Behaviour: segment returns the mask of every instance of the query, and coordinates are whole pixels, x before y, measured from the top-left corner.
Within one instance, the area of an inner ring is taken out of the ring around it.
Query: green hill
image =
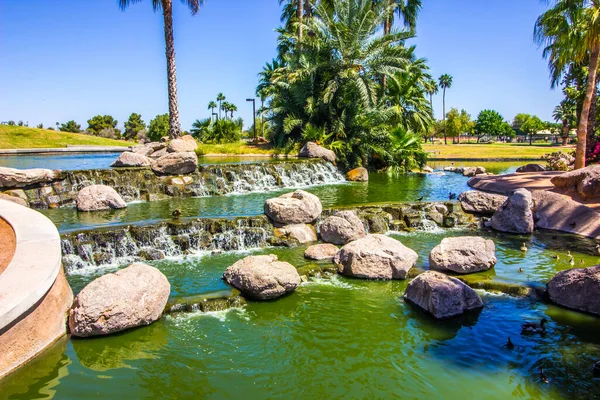
[[[34,128],[19,126],[0,125],[0,149],[39,148],[60,148],[69,145],[86,145],[109,146],[129,146],[133,143],[123,140],[108,139],[89,135],[71,133]]]

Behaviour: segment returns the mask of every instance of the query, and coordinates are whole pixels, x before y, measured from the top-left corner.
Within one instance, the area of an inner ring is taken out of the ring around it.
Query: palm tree
[[[432,110],[432,115],[433,113],[433,106],[432,99],[433,95],[438,93],[439,88],[436,81],[432,79],[431,78],[424,86],[425,91],[429,96],[430,106]]]
[[[580,63],[588,61],[587,85],[584,99],[580,114],[577,131],[577,141],[575,167],[577,169],[585,167],[586,141],[590,111],[597,84],[597,75],[600,58],[600,0],[557,0],[554,6],[539,17],[534,27],[534,39],[539,45],[544,46],[543,55],[548,61],[553,84],[566,68],[567,64],[571,62]]]
[[[374,4],[381,3],[387,9],[383,12],[387,14],[384,20],[384,34],[388,35],[391,31],[394,23],[394,14],[396,13],[398,17],[402,19],[404,26],[414,32],[416,29],[416,23],[418,15],[422,7],[422,0],[375,0]]]
[[[445,108],[445,99],[446,89],[451,87],[453,79],[451,75],[447,74],[444,74],[440,76],[439,81],[439,87],[442,88],[443,92],[443,111],[444,139],[444,143],[447,144],[447,140],[445,124],[446,117]]]
[[[221,119],[222,102],[227,98],[222,94],[224,93],[219,93],[217,96],[216,100],[219,102],[219,119]]]
[[[173,22],[172,13],[172,0],[152,0],[152,5],[155,12],[161,10],[163,13],[167,66],[168,86],[169,108],[169,138],[176,138],[180,136],[181,132],[181,128],[179,119],[176,76],[175,52],[174,47]],[[182,0],[183,3],[187,5],[193,16],[197,13],[204,0]],[[120,9],[124,11],[129,5],[142,1],[140,0],[118,0]]]
[[[576,113],[576,106],[573,101],[567,98],[562,101],[553,111],[553,116],[554,120],[562,124],[562,145],[564,146],[567,144],[569,132],[577,120]]]
[[[233,113],[238,111],[237,106],[234,104],[229,104],[229,111],[231,114],[231,120],[233,120]]]
[[[214,108],[218,107],[215,101],[210,101],[207,108],[211,110],[211,114],[210,118],[212,122],[214,112]]]
[[[228,117],[228,113],[229,113],[231,108],[231,104],[229,102],[223,101],[221,105],[221,108],[222,110],[225,114],[225,119],[229,118]]]

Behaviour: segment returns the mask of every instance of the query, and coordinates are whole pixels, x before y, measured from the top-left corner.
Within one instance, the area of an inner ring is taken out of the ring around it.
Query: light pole
[[[213,123],[215,122],[213,121],[217,119],[218,114],[214,112],[212,112],[211,121]]]
[[[257,137],[256,134],[256,103],[254,98],[250,99],[246,99],[247,102],[252,102],[253,104],[253,124],[254,136],[255,142]]]

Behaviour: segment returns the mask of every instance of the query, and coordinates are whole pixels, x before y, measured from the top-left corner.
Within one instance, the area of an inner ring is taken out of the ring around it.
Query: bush
[[[125,126],[124,137],[127,139],[136,139],[140,131],[145,131],[146,127],[145,123],[142,119],[140,114],[132,113],[127,120],[124,125]]]
[[[549,170],[560,171],[568,171],[574,169],[575,157],[575,152],[567,153],[563,153],[562,151],[558,151],[542,156],[542,160],[543,159],[547,162]]]
[[[243,121],[238,120],[234,121],[222,119],[218,120],[213,123],[208,119],[203,120],[198,120],[193,123],[193,127],[191,131],[193,136],[203,143],[231,143],[239,141],[241,138]]]
[[[81,132],[81,125],[77,124],[74,120],[70,120],[60,125],[59,130],[65,132],[77,133]]]
[[[104,135],[110,135],[115,138],[119,138],[121,134],[120,130],[116,128],[118,121],[109,115],[97,115],[87,121],[88,125],[87,131],[93,135],[100,136],[100,132],[105,131]],[[108,136],[101,136],[106,137]]]
[[[166,114],[158,115],[150,121],[147,134],[148,138],[153,141],[159,141],[163,137],[168,136],[170,122],[169,119],[169,113]]]

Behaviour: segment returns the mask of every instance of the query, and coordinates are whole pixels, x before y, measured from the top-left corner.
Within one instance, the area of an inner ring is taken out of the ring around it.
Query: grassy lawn
[[[572,146],[563,147],[544,144],[536,144],[532,145],[520,143],[495,143],[491,144],[450,144],[446,145],[440,144],[428,144],[424,145],[424,149],[430,153],[430,158],[455,159],[540,159],[542,155],[560,150],[565,151],[571,151],[575,148]]]
[[[261,154],[270,155],[276,154],[276,152],[269,144],[251,145],[242,141],[234,143],[218,144],[199,144],[198,148],[196,151],[198,155],[220,154],[241,155]]]
[[[133,143],[128,141],[102,138],[88,135],[63,132],[43,129],[15,126],[0,125],[0,149],[39,148],[61,148],[70,145],[87,145],[110,146],[129,146]]]

